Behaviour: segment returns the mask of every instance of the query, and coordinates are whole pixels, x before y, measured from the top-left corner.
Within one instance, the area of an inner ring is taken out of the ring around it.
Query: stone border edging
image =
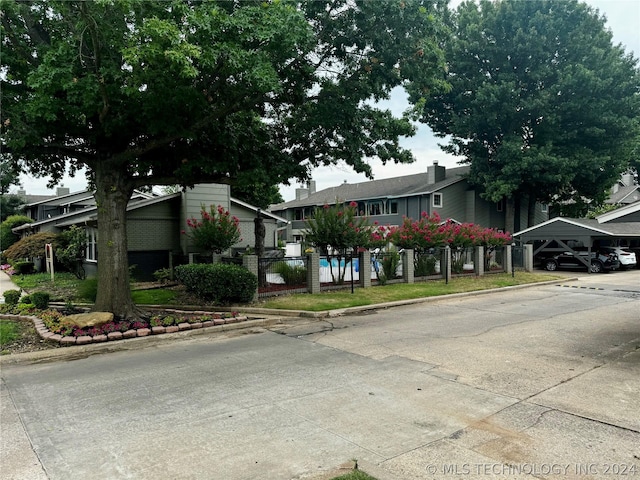
[[[30,315],[24,315],[2,314],[0,318],[31,320],[34,324],[36,331],[41,338],[47,341],[56,342],[65,345],[85,345],[93,343],[102,343],[106,342],[139,337],[146,337],[152,335],[159,335],[167,333],[175,333],[181,331],[202,329],[220,325],[233,324],[248,321],[248,316],[242,316],[223,318],[218,318],[203,322],[196,322],[192,323],[184,322],[177,325],[169,326],[157,326],[148,328],[132,329],[122,332],[118,331],[94,336],[87,335],[83,336],[65,336],[51,332],[46,326],[43,320],[36,316]]]
[[[145,337],[138,337],[123,339],[119,341],[110,341],[80,345],[76,344],[65,345],[64,348],[57,348],[7,355],[0,355],[0,365],[16,365],[42,363],[64,359],[71,360],[88,357],[95,354],[134,350],[151,346],[164,344],[179,339],[187,339],[193,336],[203,336],[209,334],[227,333],[239,330],[257,328],[262,329],[282,322],[282,317],[273,316],[269,318],[251,319],[241,322],[211,326],[207,328],[201,328],[180,331],[169,335],[149,335]],[[14,318],[31,319],[31,316],[7,315],[0,315],[0,318]]]

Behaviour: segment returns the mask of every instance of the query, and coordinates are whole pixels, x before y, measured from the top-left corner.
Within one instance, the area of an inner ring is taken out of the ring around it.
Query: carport
[[[596,251],[598,245],[617,245],[622,240],[640,239],[640,222],[621,222],[601,223],[596,219],[581,219],[557,217],[515,233],[513,237],[523,244],[530,243],[534,245],[533,258],[544,249],[548,252],[571,252],[584,264],[588,271],[590,266],[588,262],[591,256],[592,249]],[[577,248],[587,248],[588,254],[586,258],[578,254]]]

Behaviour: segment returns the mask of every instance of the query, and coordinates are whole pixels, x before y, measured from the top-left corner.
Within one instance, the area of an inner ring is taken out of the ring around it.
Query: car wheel
[[[591,264],[591,268],[590,269],[591,273],[601,273],[603,270],[603,266],[601,262],[597,261],[593,261]]]
[[[544,264],[544,268],[548,271],[553,271],[557,270],[557,264],[555,260],[546,260]]]

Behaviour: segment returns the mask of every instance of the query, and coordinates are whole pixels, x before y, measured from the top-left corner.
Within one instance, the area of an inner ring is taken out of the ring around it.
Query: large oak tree
[[[205,181],[273,185],[295,178],[304,180],[313,166],[342,162],[371,175],[366,157],[396,162],[412,161],[411,153],[399,147],[398,138],[415,132],[409,120],[376,108],[372,101],[387,98],[391,89],[411,82],[423,92],[436,92],[444,85],[439,74],[445,64],[439,44],[445,32],[440,19],[447,3],[439,0],[359,1],[355,0],[173,1],[100,0],[92,1],[30,1],[2,0],[2,161],[58,183],[66,171],[86,169],[98,206],[99,287],[95,308],[131,318],[137,314],[129,294],[125,207],[135,187],[176,184],[186,186]]]
[[[619,45],[614,45],[604,17],[586,5],[575,0],[551,1],[483,0],[461,4],[453,16],[453,37],[446,45],[448,68],[446,78],[453,88],[448,92],[427,98],[422,119],[442,136],[451,135],[446,151],[463,157],[463,162],[470,164],[470,180],[480,186],[486,199],[493,201],[507,200],[507,230],[513,231],[514,210],[520,199],[528,199],[530,207],[537,201],[548,202],[587,198],[597,203],[605,199],[609,189],[630,162],[629,145],[638,133],[640,79],[636,60]],[[417,103],[423,95],[416,90],[410,97]],[[529,209],[529,225],[534,221]]]

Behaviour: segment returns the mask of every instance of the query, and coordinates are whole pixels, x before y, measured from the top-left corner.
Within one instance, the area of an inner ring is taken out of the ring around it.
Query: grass
[[[489,289],[561,279],[561,276],[544,273],[517,272],[515,276],[508,274],[493,274],[480,277],[470,276],[453,278],[447,283],[443,280],[406,284],[400,283],[374,287],[367,289],[356,288],[353,295],[349,289],[312,294],[296,294],[272,298],[260,303],[262,307],[276,309],[286,309],[310,311],[322,311],[383,303]],[[67,273],[56,274],[53,285],[48,274],[17,275],[13,276],[14,283],[31,292],[38,291],[50,292],[51,301],[62,301],[77,300],[81,291],[91,280],[82,281]],[[152,289],[132,291],[133,301],[139,305],[170,305],[178,303],[176,291],[168,289]]]
[[[12,321],[4,320],[0,320],[0,348],[11,343],[20,338],[21,334],[21,328],[19,323]]]
[[[43,291],[50,293],[52,301],[94,301],[97,288],[97,282],[95,278],[91,278],[84,280],[77,279],[73,274],[66,272],[55,273],[54,282],[51,282],[51,276],[47,273],[40,273],[24,275],[12,275],[12,281],[22,289],[30,292]],[[151,290],[137,290],[132,292],[133,301],[137,304],[172,304],[176,297],[175,291],[164,289],[153,289]]]
[[[140,290],[132,291],[132,298],[134,302],[139,305],[164,305],[173,304],[176,298],[176,292],[171,290],[159,289],[153,289],[149,290]]]
[[[330,480],[376,480],[375,478],[359,470],[354,470],[346,474],[335,477]]]
[[[67,272],[61,272],[54,275],[54,282],[51,282],[51,275],[48,273],[39,273],[24,275],[16,274],[11,277],[12,281],[21,288],[30,292],[43,291],[50,293],[51,297],[51,301],[65,301],[69,291],[76,292],[82,281],[78,279],[72,274]]]
[[[515,276],[508,274],[487,275],[483,277],[459,277],[452,279],[447,283],[443,280],[409,284],[394,284],[382,286],[376,286],[369,289],[356,288],[353,295],[350,290],[333,291],[316,294],[295,294],[266,300],[261,306],[274,309],[288,309],[310,311],[322,311],[413,299],[505,287],[561,279],[561,276],[546,274],[522,272],[518,272]]]

